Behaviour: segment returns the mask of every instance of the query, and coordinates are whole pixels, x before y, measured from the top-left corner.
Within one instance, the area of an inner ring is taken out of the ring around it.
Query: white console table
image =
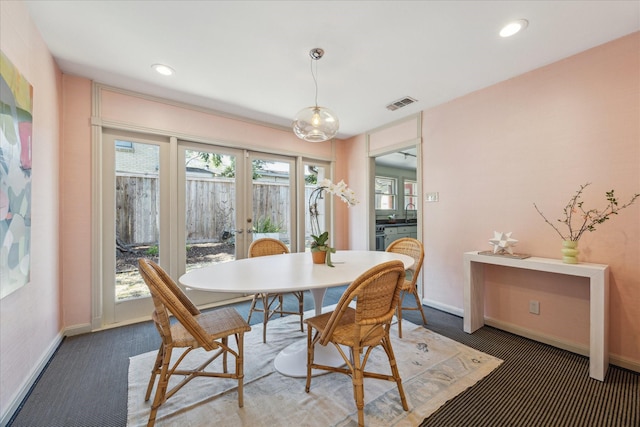
[[[475,251],[464,253],[464,332],[472,333],[484,325],[484,264],[488,264],[540,271],[589,278],[590,284],[590,341],[589,345],[590,359],[590,377],[604,382],[609,363],[608,342],[609,318],[609,265],[584,263],[574,264],[565,264],[561,260],[533,257],[523,259],[486,255],[482,255]]]

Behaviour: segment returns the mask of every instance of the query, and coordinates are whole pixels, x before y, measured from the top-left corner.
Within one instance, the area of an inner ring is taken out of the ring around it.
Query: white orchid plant
[[[338,197],[350,207],[355,205],[359,202],[355,196],[355,192],[349,188],[343,180],[335,184],[329,179],[323,179],[312,192],[309,199],[309,210],[311,221],[311,236],[313,240],[311,244],[311,251],[314,252],[322,251],[327,253],[326,262],[327,265],[333,267],[331,260],[330,254],[335,252],[335,248],[329,247],[328,240],[329,235],[328,231],[321,232],[319,222],[318,200],[323,198],[324,193],[332,194]]]

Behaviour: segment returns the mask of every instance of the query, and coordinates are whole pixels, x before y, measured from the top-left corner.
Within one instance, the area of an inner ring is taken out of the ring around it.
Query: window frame
[[[374,207],[377,213],[391,212],[395,212],[397,210],[398,202],[398,178],[381,175],[376,175],[374,179],[375,188],[374,189],[375,198],[374,203]],[[381,193],[377,192],[378,184],[378,180],[382,180],[390,182],[391,186],[391,192]],[[389,197],[391,201],[391,207],[381,207],[381,201],[382,197]]]

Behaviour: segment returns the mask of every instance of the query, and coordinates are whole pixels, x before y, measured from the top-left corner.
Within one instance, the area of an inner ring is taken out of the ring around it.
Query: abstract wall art
[[[32,136],[33,88],[2,52],[0,54],[0,224],[0,300],[30,282],[31,204]]]

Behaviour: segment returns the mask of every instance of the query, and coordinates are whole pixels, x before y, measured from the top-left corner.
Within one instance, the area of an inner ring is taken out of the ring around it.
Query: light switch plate
[[[437,202],[439,199],[439,193],[437,192],[428,192],[430,193],[425,193],[425,201],[428,202]]]

